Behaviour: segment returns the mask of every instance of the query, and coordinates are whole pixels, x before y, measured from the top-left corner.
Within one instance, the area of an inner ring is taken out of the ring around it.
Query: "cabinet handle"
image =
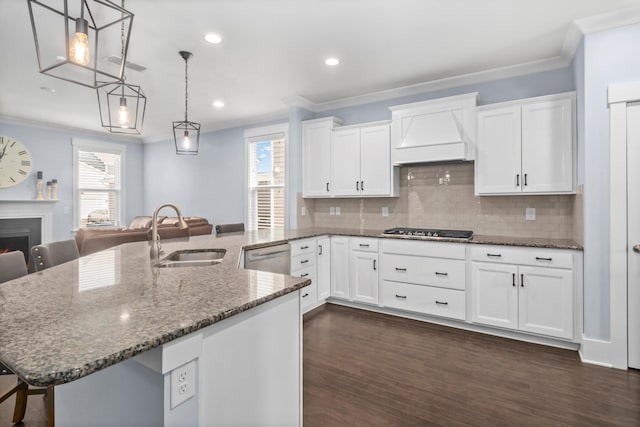
[[[442,276],[448,276],[448,273],[444,272],[446,273],[439,272],[435,272],[435,275]]]
[[[395,267],[396,272],[397,271],[401,271],[406,272],[407,270],[407,268],[403,268]]]
[[[303,298],[307,298],[305,297],[309,296],[309,293],[305,293],[302,297]]]
[[[501,254],[497,254],[487,253],[486,255],[489,257],[501,257]]]
[[[359,186],[359,181],[356,181],[356,191],[360,191]]]
[[[374,258],[373,263],[373,270],[377,270],[376,264],[376,260]]]
[[[360,187],[361,191],[364,191],[364,181],[360,181]]]
[[[359,244],[360,247],[367,247],[367,248],[371,245],[367,244]]]
[[[520,186],[520,174],[517,174],[516,177],[516,185],[517,187]]]
[[[301,274],[300,277],[306,277],[310,274],[308,273],[303,273],[305,274]]]
[[[322,255],[323,253],[323,249],[322,245],[318,245],[319,249],[319,251],[318,255]]]
[[[438,305],[448,305],[448,302],[442,302],[437,300],[434,302]]]
[[[303,246],[301,246],[300,249],[303,250],[307,249],[310,247],[307,245]]]
[[[300,263],[303,264],[307,263],[310,261],[307,259],[303,260],[301,260]]]
[[[395,294],[395,296],[396,298],[405,299],[407,298],[407,296]]]
[[[552,261],[552,258],[548,257],[550,258],[540,257],[536,257],[535,259],[539,261]]]
[[[330,191],[329,188],[329,182],[327,182],[326,185],[326,191],[329,192]]]
[[[522,274],[520,274],[520,283],[521,287],[524,287],[524,275]]]
[[[529,175],[525,173],[524,176],[524,185],[526,186],[528,185],[527,180],[527,175]]]
[[[514,272],[512,275],[512,286],[514,287],[516,286],[515,279],[516,281],[515,277],[516,275]]]

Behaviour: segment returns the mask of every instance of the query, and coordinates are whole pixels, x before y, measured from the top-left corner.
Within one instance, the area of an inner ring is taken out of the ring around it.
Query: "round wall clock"
[[[30,153],[22,143],[10,137],[4,136],[0,136],[0,188],[5,188],[13,186],[23,181],[29,175],[32,161]]]

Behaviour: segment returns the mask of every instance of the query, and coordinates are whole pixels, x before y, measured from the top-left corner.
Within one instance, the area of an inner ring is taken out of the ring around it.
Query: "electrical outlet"
[[[341,210],[339,206],[335,207],[335,215],[341,215]]]
[[[381,215],[384,217],[388,217],[389,215],[389,211],[388,207],[382,207],[381,210]]]
[[[171,371],[170,375],[171,377],[171,409],[173,409],[195,395],[195,360],[194,360]]]
[[[331,216],[335,215],[335,207],[330,207],[329,210],[329,215]]]
[[[536,219],[536,209],[534,208],[526,208],[525,219],[527,220],[531,220],[531,221]]]

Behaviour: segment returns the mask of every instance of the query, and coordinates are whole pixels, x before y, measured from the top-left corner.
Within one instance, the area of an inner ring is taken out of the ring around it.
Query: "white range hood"
[[[476,110],[478,92],[391,107],[392,115],[391,137],[392,151],[392,162],[396,165],[419,163],[451,161],[465,161],[474,160],[475,156]]]

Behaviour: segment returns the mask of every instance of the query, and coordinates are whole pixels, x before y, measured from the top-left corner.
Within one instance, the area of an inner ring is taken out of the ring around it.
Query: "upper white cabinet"
[[[332,117],[327,119],[320,119],[303,122],[303,197],[380,197],[384,196],[397,197],[399,193],[399,169],[392,167],[390,156],[390,128],[388,122],[378,122],[354,126],[336,127],[340,121]]]
[[[398,186],[399,180],[393,176],[399,172],[392,167],[390,157],[390,132],[388,124],[374,124],[363,126],[350,126],[333,130],[331,158],[332,162],[333,196],[398,196]]]
[[[319,119],[306,121],[302,123],[303,136],[303,197],[325,197],[330,195],[331,175],[331,147],[332,131],[334,127],[340,125],[341,122],[336,117],[330,117]]]
[[[475,149],[476,110],[478,92],[467,94],[390,107],[392,114],[392,127],[391,131],[392,151],[392,161],[394,165],[455,160],[473,160]]]
[[[483,195],[532,193],[537,194],[575,193],[575,92],[478,107],[477,159],[475,164],[476,180],[476,194]]]

